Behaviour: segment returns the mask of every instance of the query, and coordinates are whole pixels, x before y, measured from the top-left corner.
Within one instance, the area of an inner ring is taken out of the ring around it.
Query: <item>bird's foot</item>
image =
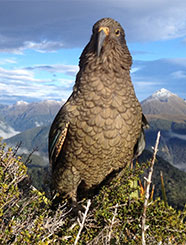
[[[84,213],[86,209],[86,207],[80,203],[79,203],[76,201],[72,201],[72,210],[73,214],[77,217],[77,220],[79,224],[82,222]]]

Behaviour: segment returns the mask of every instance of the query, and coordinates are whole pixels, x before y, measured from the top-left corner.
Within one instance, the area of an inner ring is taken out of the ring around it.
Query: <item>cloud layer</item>
[[[132,74],[132,76],[137,93],[138,91],[138,95],[141,99],[145,99],[147,94],[151,94],[156,90],[160,89],[164,87],[169,90],[172,91],[177,94],[181,97],[186,98],[185,82],[186,76],[186,58],[176,58],[174,59],[162,59],[151,61],[134,61],[134,71]],[[176,84],[177,86],[174,85]]]
[[[58,65],[49,66],[43,65],[38,66],[27,67],[20,69],[15,69],[11,70],[5,69],[0,67],[0,104],[3,103],[7,104],[14,103],[19,100],[24,100],[28,102],[33,101],[56,99],[57,100],[66,99],[70,95],[71,91],[74,81],[70,79],[57,78],[49,79],[44,80],[36,78],[35,70],[45,70],[47,74],[47,72],[60,73],[66,74],[75,75],[77,68],[76,66]]]
[[[47,99],[49,100],[54,99],[58,100],[65,99],[71,94],[75,79],[75,75],[78,70],[78,66],[71,65],[56,64],[52,65],[44,65],[25,67],[21,69],[8,70],[0,67],[0,103],[12,103],[20,100],[24,100],[28,102],[33,101],[37,101]],[[158,59],[160,60],[148,61],[134,61],[133,67],[131,73],[132,80],[136,91],[137,96],[141,101],[157,90],[163,87],[177,94],[181,97],[186,98],[185,84],[186,74],[186,59]],[[53,73],[53,78],[44,80],[36,78],[38,70],[47,73]],[[67,75],[68,79],[60,78],[60,74]],[[174,87],[176,83],[178,86]]]
[[[78,67],[70,64],[76,64],[73,61],[69,63],[70,58],[65,60],[62,55],[56,61],[57,55],[53,62],[48,59],[45,63],[37,60],[39,54],[46,53],[55,54],[58,50],[65,49],[71,50],[77,47],[83,48],[89,40],[92,26],[97,20],[103,17],[112,17],[119,21],[125,29],[127,42],[135,43],[139,42],[144,44],[152,41],[169,40],[176,38],[180,38],[179,43],[184,49],[186,41],[186,1],[182,0],[150,0],[100,0],[88,1],[80,0],[76,1],[72,0],[56,0],[50,1],[46,0],[14,0],[10,1],[2,0],[0,3],[0,52],[2,56],[6,54],[12,54],[12,57],[8,56],[4,58],[0,58],[0,103],[12,103],[18,100],[35,101],[47,99],[67,99],[71,93]],[[138,98],[142,100],[151,94],[156,90],[164,87],[186,99],[185,85],[186,73],[186,59],[157,59],[153,61],[135,60],[132,69],[132,78]],[[145,52],[160,53],[159,46],[154,45],[153,49],[147,49],[141,50],[138,44],[139,50],[132,50],[134,57],[137,53],[145,56]],[[20,64],[21,56],[31,57],[32,61]],[[26,51],[32,51],[34,56],[25,56]]]
[[[90,34],[92,25],[99,19],[103,17],[112,17],[120,21],[126,31],[128,41],[145,41],[164,40],[173,38],[186,36],[186,2],[182,0],[163,0],[165,1],[155,0],[151,1],[147,0],[118,0],[86,1],[82,0],[74,1],[71,0],[67,1],[53,0],[55,1],[23,1],[0,1],[0,52],[7,52],[21,53],[25,49],[31,48],[40,52],[53,51],[63,48],[81,47],[85,45]]]

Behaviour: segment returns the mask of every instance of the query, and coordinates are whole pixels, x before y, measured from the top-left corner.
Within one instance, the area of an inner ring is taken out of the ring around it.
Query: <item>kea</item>
[[[118,22],[110,18],[103,18],[94,24],[92,35],[89,42],[84,49],[80,57],[79,68],[76,78],[72,93],[66,102],[59,111],[51,126],[49,134],[49,160],[52,167],[52,179],[54,188],[58,192],[71,199],[73,203],[77,203],[77,190],[80,185],[86,190],[92,189],[102,183],[106,177],[114,171],[122,169],[134,159],[141,154],[145,146],[144,133],[144,129],[148,124],[144,116],[139,102],[135,94],[130,75],[130,70],[132,63],[132,59],[126,44],[125,35],[123,28]]]

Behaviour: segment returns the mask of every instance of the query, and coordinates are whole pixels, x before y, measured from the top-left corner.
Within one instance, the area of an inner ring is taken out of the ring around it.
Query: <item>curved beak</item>
[[[98,35],[97,50],[97,55],[100,56],[101,50],[103,46],[104,41],[107,35],[108,37],[109,33],[109,28],[107,27],[100,27],[98,31]]]

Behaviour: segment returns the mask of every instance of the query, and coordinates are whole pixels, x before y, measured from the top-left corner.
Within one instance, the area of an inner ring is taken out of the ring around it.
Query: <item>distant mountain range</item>
[[[40,102],[34,103],[28,103],[23,101],[19,101],[15,104],[7,106],[0,106],[0,119],[4,120],[7,124],[13,128],[14,130],[22,132],[28,129],[29,129],[50,124],[56,114],[57,113],[64,102],[64,101],[45,100]]]
[[[161,196],[160,171],[163,171],[168,200],[171,205],[182,209],[186,201],[185,195],[184,195],[186,183],[186,102],[176,95],[165,89],[161,89],[153,94],[141,103],[144,113],[148,120],[151,128],[145,131],[146,137],[146,150],[138,160],[145,161],[153,155],[148,150],[152,151],[152,146],[154,146],[157,134],[160,129],[161,135],[158,155],[160,156],[155,166],[153,177],[153,183],[156,183],[155,192],[155,196]],[[18,153],[23,156],[23,161],[27,161],[28,155],[34,150],[38,150],[31,157],[32,162],[28,165],[29,169],[28,170],[34,185],[44,191],[46,177],[48,174],[48,151],[47,147],[48,143],[48,135],[50,126],[55,116],[64,102],[65,101],[50,101],[46,100],[38,103],[28,103],[20,101],[15,104],[10,106],[0,105],[0,137],[3,137],[8,146],[15,146],[22,142],[21,146]],[[184,170],[184,172],[179,170]]]
[[[179,117],[177,118],[182,118],[186,117],[186,102],[175,94],[174,94],[167,90],[163,88],[160,90],[159,90],[146,99],[141,102],[144,114],[153,115],[160,115],[164,116],[168,115],[174,118],[177,116]]]
[[[150,124],[150,129],[146,131],[146,135],[147,147],[150,150],[155,141],[156,135],[159,130],[161,131],[161,138],[160,143],[159,150],[158,154],[166,160],[175,166],[182,170],[186,171],[186,102],[182,99],[176,95],[165,89],[161,89],[145,100],[141,102],[144,114],[145,114]]]
[[[182,170],[186,171],[186,102],[176,95],[165,89],[161,89],[153,94],[145,100],[141,102],[144,114],[145,114],[150,124],[150,129],[146,131],[146,135],[147,149],[152,150],[151,148],[155,143],[155,141],[158,130],[161,130],[161,137],[159,149],[159,155],[172,164]],[[7,139],[4,141],[9,145],[15,145],[20,142],[22,142],[22,147],[26,151],[31,152],[33,148],[37,148],[41,156],[45,157],[45,162],[47,158],[47,144],[49,128],[56,114],[64,102],[65,101],[46,101],[48,100],[36,103],[27,103],[22,101],[10,106],[0,106],[0,136]]]

